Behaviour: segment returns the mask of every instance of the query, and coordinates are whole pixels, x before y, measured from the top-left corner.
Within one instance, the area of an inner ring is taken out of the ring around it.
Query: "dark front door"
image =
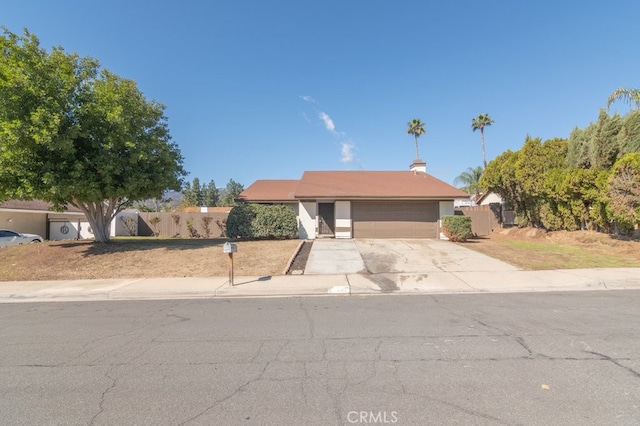
[[[319,228],[319,235],[334,235],[334,224],[335,220],[334,209],[334,203],[319,203],[318,206]]]

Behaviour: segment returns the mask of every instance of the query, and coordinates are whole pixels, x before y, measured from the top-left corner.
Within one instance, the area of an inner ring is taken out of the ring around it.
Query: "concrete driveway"
[[[382,274],[426,274],[432,272],[476,272],[485,271],[497,272],[518,270],[518,268],[448,241],[421,239],[402,240],[398,239],[318,239],[314,241],[304,274],[340,274],[359,273]]]
[[[323,274],[346,274],[351,291],[370,292],[462,292],[475,290],[468,282],[473,276],[490,274],[496,281],[503,281],[499,276],[520,270],[518,268],[448,241],[424,239],[360,239],[354,240],[316,239],[312,247],[305,271],[305,275]]]
[[[519,268],[448,241],[425,239],[397,240],[387,239],[363,239],[356,241],[357,248],[365,263],[368,272],[373,274],[382,273],[424,273],[441,271],[446,272],[513,271]]]

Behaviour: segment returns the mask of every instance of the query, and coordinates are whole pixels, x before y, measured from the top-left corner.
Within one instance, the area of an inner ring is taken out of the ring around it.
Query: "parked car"
[[[0,247],[4,247],[25,244],[32,243],[43,242],[43,238],[41,236],[34,234],[24,234],[13,231],[12,230],[0,229]]]

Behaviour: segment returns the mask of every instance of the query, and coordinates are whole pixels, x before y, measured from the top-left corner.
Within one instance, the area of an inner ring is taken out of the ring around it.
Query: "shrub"
[[[149,222],[153,227],[154,236],[158,237],[160,233],[158,229],[158,225],[161,220],[157,215],[149,220]]]
[[[255,205],[243,203],[240,203],[232,208],[227,218],[226,225],[226,233],[229,238],[244,238],[249,239],[253,238],[252,222],[256,216]]]
[[[129,235],[130,236],[134,236],[136,235],[137,227],[137,220],[130,216],[121,216],[120,219],[123,224]]]
[[[471,217],[467,216],[455,216],[443,216],[442,221],[442,226],[444,234],[452,241],[457,242],[464,242],[469,238],[473,237],[471,223]]]
[[[187,219],[186,224],[189,233],[189,237],[192,238],[200,238],[201,236],[196,229],[193,224],[193,219],[189,218],[191,219]]]
[[[205,238],[209,238],[211,234],[211,232],[210,225],[213,220],[213,218],[209,216],[203,216],[201,219],[204,232],[204,236]]]
[[[297,219],[293,210],[289,207],[285,205],[256,205],[256,216],[252,224],[254,234],[254,238],[277,239],[287,239],[296,238],[298,233]]]
[[[221,221],[222,220],[216,220],[215,222],[218,227],[220,231],[220,236],[222,237],[226,237],[227,235],[226,224],[227,220],[226,218]]]
[[[298,233],[297,219],[293,210],[287,206],[283,205],[263,205],[242,203],[235,206],[229,214],[226,224],[227,236],[231,238],[258,239],[279,239],[296,238]]]
[[[554,231],[562,229],[564,224],[563,223],[562,217],[558,214],[557,209],[555,211],[548,203],[541,206],[540,211],[540,215],[542,224],[546,230],[550,231]]]
[[[616,162],[612,169],[608,184],[607,197],[610,214],[621,233],[631,235],[635,226],[640,224],[640,153],[629,153]]]
[[[176,234],[173,236],[176,237],[180,236],[180,226],[181,216],[177,214],[171,214],[171,218],[173,219],[175,226],[177,229]]]

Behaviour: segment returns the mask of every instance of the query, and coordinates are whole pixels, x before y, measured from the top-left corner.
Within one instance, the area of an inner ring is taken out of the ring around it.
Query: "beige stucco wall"
[[[446,236],[442,231],[442,216],[453,215],[455,214],[454,201],[439,201],[439,218],[440,216],[439,225],[440,230],[439,235],[439,239],[448,240]]]
[[[352,227],[351,214],[351,201],[335,201],[335,238],[351,238],[352,234],[351,231]]]
[[[22,233],[38,234],[44,238],[46,233],[46,213],[27,213],[16,211],[0,211],[0,228],[7,229]]]
[[[316,239],[316,201],[311,202],[300,202],[299,205],[298,217],[299,223],[299,239]]]
[[[39,235],[46,239],[47,235],[47,213],[51,221],[69,221],[75,223],[80,219],[84,219],[84,215],[78,215],[53,212],[37,212],[14,210],[0,210],[0,228],[13,230],[17,232],[35,234]]]

